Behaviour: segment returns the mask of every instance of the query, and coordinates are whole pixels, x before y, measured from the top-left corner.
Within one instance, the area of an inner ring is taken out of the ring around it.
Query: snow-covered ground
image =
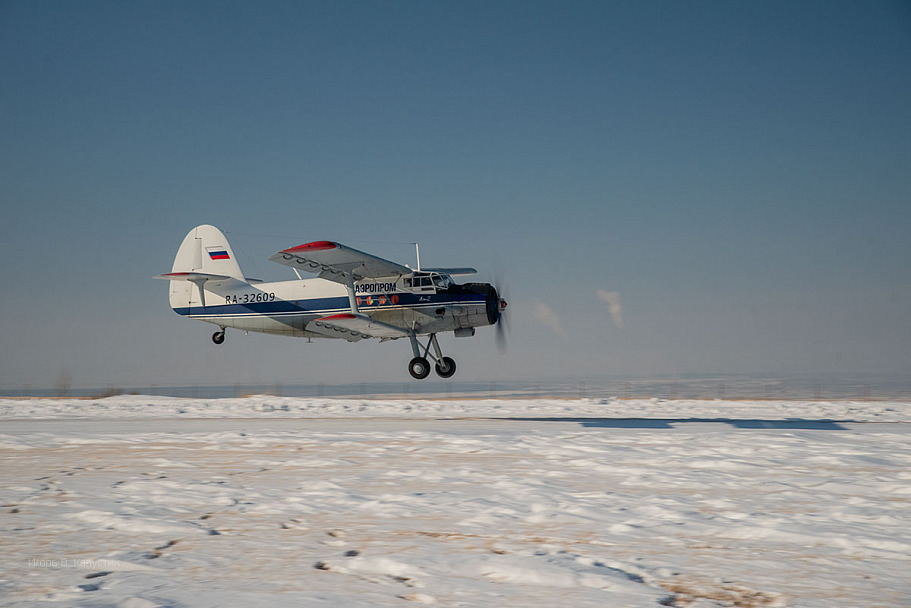
[[[580,417],[702,419],[731,418],[765,420],[783,420],[801,418],[818,421],[823,419],[862,422],[911,422],[911,406],[908,402],[878,401],[687,400],[598,398],[574,400],[566,399],[370,399],[302,398],[259,395],[240,398],[197,399],[136,395],[122,395],[100,399],[0,399],[0,420],[15,418],[33,419],[56,418],[193,418],[197,417],[256,418],[302,417],[313,418],[393,417],[397,418],[536,417]]]
[[[453,606],[798,606],[911,606],[911,404],[902,402],[630,401],[612,399],[496,401],[295,399],[262,396],[243,399],[194,400],[122,395],[104,400],[0,400],[0,605],[115,606],[407,606],[409,602]]]

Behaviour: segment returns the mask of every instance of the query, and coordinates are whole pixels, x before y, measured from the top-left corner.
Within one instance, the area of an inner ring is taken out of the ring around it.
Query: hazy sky
[[[497,355],[491,327],[472,339],[443,338],[443,349],[460,363],[456,380],[613,374],[911,371],[911,8],[907,2],[838,2],[792,2],[0,2],[0,278],[0,388],[53,386],[64,373],[80,386],[407,380],[408,343],[314,341],[231,332],[220,348],[209,341],[215,326],[179,318],[167,305],[167,284],[151,277],[170,270],[179,243],[192,226],[208,222],[226,230],[248,276],[291,279],[291,271],[266,259],[280,249],[313,240],[333,239],[408,264],[419,240],[423,265],[474,266],[505,284],[511,333],[508,355]]]

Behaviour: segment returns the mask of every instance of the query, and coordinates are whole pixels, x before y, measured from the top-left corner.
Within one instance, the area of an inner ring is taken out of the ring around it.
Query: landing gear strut
[[[408,368],[410,374],[416,379],[425,379],[429,374],[431,369],[428,357],[434,361],[436,373],[442,378],[449,378],[453,376],[456,370],[456,363],[452,358],[443,356],[435,334],[431,334],[425,347],[421,347],[415,335],[410,336],[414,357],[409,363]],[[433,348],[433,354],[429,351]]]
[[[212,339],[215,344],[218,345],[222,344],[225,340],[225,328],[221,326],[220,331],[216,332],[212,335]]]

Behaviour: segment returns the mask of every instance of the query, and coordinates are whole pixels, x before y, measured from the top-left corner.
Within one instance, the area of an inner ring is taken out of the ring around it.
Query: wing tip
[[[329,241],[315,241],[284,250],[280,253],[294,253],[304,251],[321,251],[334,249],[338,247],[337,243]]]

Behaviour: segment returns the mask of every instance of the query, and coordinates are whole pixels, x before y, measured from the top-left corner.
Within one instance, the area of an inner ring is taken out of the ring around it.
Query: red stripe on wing
[[[308,243],[291,248],[282,251],[282,253],[290,253],[306,251],[321,251],[333,249],[339,247],[336,243],[328,241],[317,241]]]

